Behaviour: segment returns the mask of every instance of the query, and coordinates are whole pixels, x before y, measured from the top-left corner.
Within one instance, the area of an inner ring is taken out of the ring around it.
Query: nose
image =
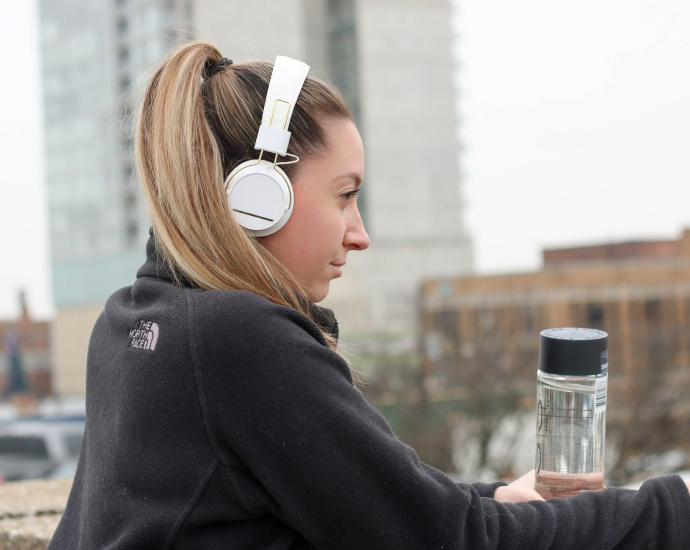
[[[344,246],[352,250],[364,250],[368,248],[370,244],[370,240],[365,228],[360,214],[358,210],[352,209],[353,215],[347,226],[343,241]]]

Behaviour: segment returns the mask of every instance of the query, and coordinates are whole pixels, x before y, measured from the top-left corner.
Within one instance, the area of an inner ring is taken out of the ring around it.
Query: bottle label
[[[604,376],[596,380],[595,387],[595,414],[607,411],[606,410],[607,394],[607,386],[608,376]]]

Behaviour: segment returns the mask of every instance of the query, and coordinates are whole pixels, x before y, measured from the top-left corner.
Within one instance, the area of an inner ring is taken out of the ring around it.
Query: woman
[[[639,492],[615,489],[545,502],[533,491],[533,477],[528,475],[513,484],[455,484],[440,472],[418,461],[414,451],[399,441],[384,420],[355,387],[349,366],[337,351],[338,328],[333,313],[314,304],[327,296],[330,281],[340,276],[349,252],[364,250],[370,245],[355,202],[364,171],[363,145],[344,100],[331,86],[307,77],[291,118],[289,151],[301,160],[283,167],[294,184],[294,210],[284,227],[269,236],[252,237],[240,226],[227,200],[228,175],[240,164],[260,156],[254,149],[273,66],[260,62],[232,64],[208,43],[191,43],[177,49],[157,70],[146,92],[137,132],[137,156],[140,178],[153,223],[146,260],[133,285],[114,293],[94,328],[88,356],[86,434],[72,492],[62,520],[51,543],[52,549],[105,548],[361,549],[520,548],[690,548],[690,493],[678,475],[646,482]]]

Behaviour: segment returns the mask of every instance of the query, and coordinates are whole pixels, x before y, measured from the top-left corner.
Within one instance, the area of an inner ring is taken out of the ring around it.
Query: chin
[[[329,290],[330,285],[327,283],[326,285],[322,286],[315,290],[311,291],[310,299],[313,303],[317,303],[322,301],[328,296]]]

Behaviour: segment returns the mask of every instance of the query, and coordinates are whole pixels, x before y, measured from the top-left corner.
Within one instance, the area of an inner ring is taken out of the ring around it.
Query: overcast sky
[[[684,226],[690,228],[690,3],[686,0],[581,0],[567,3],[550,0],[458,0],[455,24],[458,31],[460,68],[465,214],[466,224],[475,244],[475,268],[479,274],[538,269],[541,248],[633,239],[676,238]],[[41,318],[50,315],[49,270],[41,135],[37,19],[35,0],[0,3],[0,62],[3,76],[0,103],[0,319],[17,314],[16,291],[21,287],[28,289],[30,306]]]
[[[0,65],[2,69],[2,84],[0,88],[0,320],[16,315],[18,311],[16,293],[20,287],[27,290],[30,307],[37,316],[46,317],[52,310],[49,282],[48,242],[42,151],[42,116],[40,95],[37,20],[37,1],[33,0],[0,1]]]
[[[500,272],[538,268],[541,248],[633,239],[676,238],[683,227],[690,227],[690,3],[686,0],[579,0],[575,2],[555,2],[551,0],[470,0],[458,2],[459,51],[463,126],[466,216],[475,245],[475,264],[480,272]]]

